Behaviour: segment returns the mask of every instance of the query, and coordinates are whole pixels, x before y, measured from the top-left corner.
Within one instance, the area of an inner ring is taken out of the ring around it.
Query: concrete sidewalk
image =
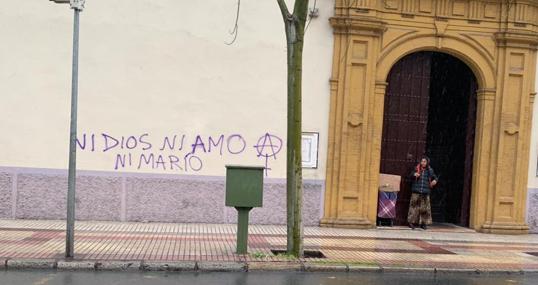
[[[192,270],[227,271],[274,270],[333,271],[396,271],[409,270],[431,272],[455,272],[538,273],[538,235],[507,236],[476,233],[470,229],[441,225],[425,231],[402,228],[381,228],[370,230],[361,230],[309,227],[305,228],[305,251],[320,251],[325,257],[292,259],[284,255],[276,255],[270,250],[284,250],[286,246],[285,226],[254,225],[250,227],[249,244],[249,255],[235,255],[235,225],[96,222],[76,222],[75,261],[64,261],[65,235],[65,221],[0,220],[0,268],[14,269],[35,268],[102,270],[165,270],[169,271]]]

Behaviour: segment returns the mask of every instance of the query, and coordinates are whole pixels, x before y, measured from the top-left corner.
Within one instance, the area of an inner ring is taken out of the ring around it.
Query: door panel
[[[440,53],[432,53],[432,64],[427,144],[427,155],[431,158],[432,166],[440,177],[438,186],[433,189],[431,196],[432,214],[434,221],[466,225],[462,220],[468,211],[468,201],[470,192],[472,165],[472,150],[474,138],[475,107],[476,103],[475,91],[476,87],[474,76],[468,67],[462,62],[449,55]]]
[[[403,179],[396,206],[396,224],[405,224],[406,220],[410,196],[411,196],[409,175],[415,165],[417,158],[424,154],[426,149],[426,136],[428,112],[431,60],[431,56],[426,52],[421,52],[404,57],[394,66],[389,75],[387,90],[385,98],[384,119],[381,159],[381,173],[400,175]]]
[[[464,180],[463,187],[461,212],[459,224],[467,227],[469,226],[470,212],[470,206],[472,183],[472,174],[474,155],[475,132],[476,124],[477,98],[476,92],[478,88],[476,80],[471,80],[468,93],[470,95],[469,98],[468,118],[466,124],[467,134],[465,140],[466,140],[465,147],[466,147],[465,152]]]

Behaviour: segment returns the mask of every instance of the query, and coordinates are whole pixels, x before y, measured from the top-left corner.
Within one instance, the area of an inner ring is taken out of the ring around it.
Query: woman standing
[[[412,185],[412,192],[408,215],[408,219],[409,227],[413,229],[419,224],[422,229],[426,230],[427,226],[432,224],[430,197],[431,188],[437,184],[438,178],[434,171],[430,165],[430,161],[428,157],[423,157],[412,173],[413,184]]]

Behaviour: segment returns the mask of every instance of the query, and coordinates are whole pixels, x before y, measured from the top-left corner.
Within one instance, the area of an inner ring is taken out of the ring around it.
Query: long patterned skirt
[[[419,225],[420,224],[428,225],[432,224],[431,208],[430,201],[430,195],[414,193],[412,193],[410,203],[408,215],[408,222],[410,223]]]

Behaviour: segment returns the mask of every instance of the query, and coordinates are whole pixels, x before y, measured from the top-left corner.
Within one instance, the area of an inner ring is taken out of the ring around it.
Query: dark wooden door
[[[476,80],[472,80],[469,84],[468,97],[469,102],[468,115],[466,124],[465,153],[464,178],[460,219],[459,224],[467,227],[469,226],[471,193],[472,185],[472,174],[474,155],[474,150],[476,123],[477,99],[477,93],[478,85]],[[474,79],[474,73],[472,78]]]
[[[472,163],[474,140],[474,133],[476,106],[476,81],[472,72],[465,63],[449,55],[441,53],[432,53],[432,63],[427,140],[426,154],[431,158],[432,166],[440,177],[439,183],[433,190],[431,194],[431,202],[432,214],[434,222],[451,223],[468,226],[468,219],[470,193],[472,174]]]
[[[472,167],[476,110],[476,80],[471,70],[461,61],[447,54],[428,52],[418,52],[405,57],[395,64],[388,77],[388,85],[385,100],[380,172],[399,175],[403,177],[396,207],[397,216],[395,223],[400,225],[407,224],[406,220],[411,192],[411,183],[410,174],[422,155],[427,155],[431,158],[432,166],[440,176],[439,183],[431,194],[432,213],[434,222],[446,222],[468,226],[472,173]]]
[[[381,164],[380,173],[399,175],[403,177],[396,207],[396,224],[405,224],[411,192],[409,176],[419,157],[426,152],[426,142],[428,115],[430,81],[431,61],[431,55],[427,52],[419,52],[405,57],[395,64],[388,77],[388,83],[384,108],[384,123],[382,139]]]

